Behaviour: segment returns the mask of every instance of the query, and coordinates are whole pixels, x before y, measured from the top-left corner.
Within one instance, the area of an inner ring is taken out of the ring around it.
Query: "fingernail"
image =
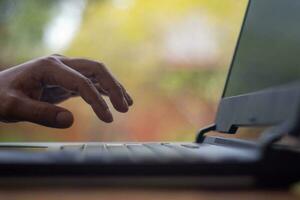
[[[129,94],[127,92],[126,95],[128,103],[129,106],[133,105],[133,100]]]
[[[64,111],[60,112],[59,112],[56,117],[56,123],[58,127],[62,128],[66,128],[70,127],[73,123],[74,119],[73,120],[73,116],[70,112]]]
[[[106,109],[104,113],[105,117],[105,122],[109,123],[113,122],[113,117],[110,111],[109,110],[108,108],[107,111]]]
[[[132,106],[133,105],[133,101],[131,97],[129,96],[128,95],[129,105],[130,106]]]
[[[124,110],[122,111],[127,112],[128,110],[128,104],[126,100],[125,99],[124,97],[122,102]]]

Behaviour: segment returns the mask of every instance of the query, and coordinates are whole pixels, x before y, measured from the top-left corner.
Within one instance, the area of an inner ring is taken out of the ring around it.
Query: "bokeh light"
[[[190,141],[194,139],[196,130],[212,122],[214,117],[245,12],[247,1],[243,0],[151,0],[91,0],[87,1],[79,0],[74,1],[70,0],[29,0],[25,1],[11,0],[0,0],[0,67],[4,69],[35,57],[56,53],[62,54],[73,57],[84,57],[97,60],[105,63],[115,75],[125,86],[136,102],[127,114],[113,113],[115,121],[111,124],[105,124],[99,120],[88,105],[80,98],[69,99],[61,105],[72,111],[75,117],[75,123],[71,128],[63,130],[51,129],[25,122],[13,124],[0,123],[0,137],[2,141],[151,141],[166,140],[171,141]]]

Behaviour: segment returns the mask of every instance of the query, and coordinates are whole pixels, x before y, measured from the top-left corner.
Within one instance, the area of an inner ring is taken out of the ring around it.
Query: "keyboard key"
[[[146,147],[142,144],[126,144],[126,146],[130,154],[129,153],[131,160],[132,158],[133,162],[140,163],[159,162],[161,161],[161,160],[159,156],[154,152],[148,148]]]
[[[79,144],[81,145],[65,145],[60,147],[61,150],[64,151],[82,151],[84,148],[84,144]]]
[[[200,145],[196,144],[182,144],[180,145],[187,148],[196,149],[200,148]]]

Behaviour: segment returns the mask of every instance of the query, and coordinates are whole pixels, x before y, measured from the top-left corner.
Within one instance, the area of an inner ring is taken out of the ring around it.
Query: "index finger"
[[[128,110],[128,106],[132,105],[133,104],[133,100],[132,99],[125,89],[116,79],[112,74],[104,65],[104,64],[94,61],[86,59],[77,58],[73,59],[63,57],[62,56],[61,61],[72,68],[84,74],[85,76],[90,77],[95,77],[100,84],[104,91],[105,90],[109,97],[115,109],[121,112],[125,112]]]
[[[76,71],[66,66],[61,62],[59,60],[55,60],[55,58],[47,58],[46,60],[42,60],[42,63],[39,63],[39,65],[46,66],[43,71],[41,78],[43,83],[54,85],[58,85],[66,89],[73,91],[78,92],[83,99],[89,104],[90,104],[94,111],[100,119],[106,122],[111,122],[113,119],[108,107],[104,100],[98,92],[91,81]]]

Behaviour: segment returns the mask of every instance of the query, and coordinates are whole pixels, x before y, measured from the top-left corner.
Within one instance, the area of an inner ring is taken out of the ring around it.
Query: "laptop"
[[[247,186],[251,185],[270,186],[283,186],[300,180],[300,152],[297,146],[274,144],[283,137],[289,137],[298,142],[300,134],[299,128],[300,116],[300,26],[300,1],[294,0],[250,0],[237,44],[215,120],[212,124],[200,130],[195,136],[195,142],[186,143],[158,142],[149,142],[103,143],[99,142],[81,143],[0,143],[0,184],[17,183],[31,184],[52,183],[56,185],[68,183],[72,184],[76,183],[85,184],[89,183],[106,184],[133,184],[176,185],[231,186]],[[235,134],[240,127],[257,127],[262,126],[267,128],[258,141],[253,141],[207,136],[211,131],[227,134]]]

